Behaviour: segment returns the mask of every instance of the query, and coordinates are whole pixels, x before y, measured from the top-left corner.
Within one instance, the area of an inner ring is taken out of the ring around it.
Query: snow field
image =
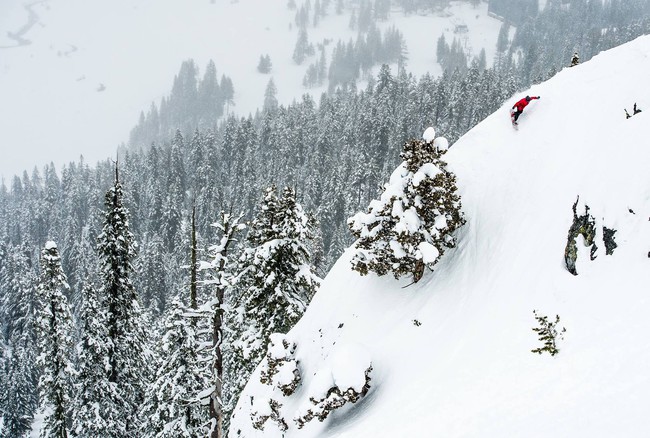
[[[493,437],[497,436],[556,437],[642,437],[650,434],[650,352],[647,286],[650,282],[650,160],[648,110],[626,120],[622,111],[637,102],[641,109],[650,108],[650,90],[645,86],[650,65],[650,37],[646,36],[571,68],[515,97],[458,141],[444,157],[457,179],[467,223],[458,234],[458,244],[417,284],[403,289],[410,279],[361,277],[350,269],[351,249],[345,253],[327,276],[303,318],[288,335],[297,344],[296,353],[303,383],[292,397],[279,400],[290,427],[284,437]],[[370,357],[373,368],[368,396],[353,405],[349,403],[320,424],[315,420],[298,430],[290,421],[297,406],[307,401],[314,376],[333,367],[339,344],[354,345]],[[571,275],[564,266],[564,251],[573,215],[571,208],[579,195],[578,216],[588,204],[597,226],[597,260],[589,261],[587,249],[579,247],[578,276]],[[532,354],[531,349],[539,347],[533,310],[552,319],[560,315],[558,329],[567,328],[557,356]],[[282,436],[270,423],[263,432],[249,428],[247,403],[240,402],[232,425],[246,436]],[[517,131],[511,127],[508,110],[524,94],[542,96],[526,108]],[[605,255],[601,227],[616,228],[615,241],[619,245],[612,256]],[[257,382],[257,370],[240,400],[271,395]]]

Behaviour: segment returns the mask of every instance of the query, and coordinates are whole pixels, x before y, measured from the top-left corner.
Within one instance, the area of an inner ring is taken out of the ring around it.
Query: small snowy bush
[[[461,202],[457,192],[455,175],[448,170],[441,158],[448,148],[448,141],[442,137],[436,138],[434,128],[428,128],[423,135],[423,140],[412,140],[406,143],[401,156],[404,161],[393,173],[380,198],[371,202],[367,213],[359,213],[348,220],[349,227],[357,240],[355,247],[357,251],[352,260],[353,268],[364,275],[371,271],[381,275],[392,272],[396,279],[411,273],[416,283],[422,277],[425,267],[433,268],[447,248],[455,247],[454,231],[465,223],[461,209]]]
[[[337,385],[330,387],[324,397],[317,399],[310,396],[310,401],[313,405],[302,415],[294,419],[295,423],[301,428],[307,423],[315,418],[322,422],[328,417],[330,413],[348,403],[355,403],[361,398],[367,394],[370,388],[370,374],[372,370],[371,364],[365,371],[365,382],[361,388],[348,387],[347,389],[342,389]]]
[[[276,423],[281,431],[285,431],[288,429],[288,425],[281,415],[280,411],[283,405],[273,399],[263,399],[262,402],[256,411],[252,413],[251,418],[252,424],[255,429],[264,430],[265,423],[270,419]]]
[[[561,318],[557,314],[555,321],[549,321],[547,316],[539,316],[535,310],[533,312],[539,326],[532,329],[534,331],[538,334],[538,338],[540,342],[543,342],[543,346],[530,351],[541,355],[544,352],[548,352],[552,357],[559,353],[559,349],[557,346],[557,339],[563,340],[563,334],[567,331],[564,327],[558,332],[556,326],[559,322]]]
[[[269,347],[265,362],[262,366],[260,377],[261,383],[277,387],[282,392],[284,396],[288,396],[292,395],[300,383],[301,379],[300,372],[298,368],[298,361],[294,358],[296,344],[288,340],[285,335],[277,333],[271,335]]]

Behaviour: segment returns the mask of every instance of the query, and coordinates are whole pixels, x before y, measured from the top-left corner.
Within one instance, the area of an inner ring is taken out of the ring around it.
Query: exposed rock
[[[576,212],[579,196],[572,208],[574,218],[567,237],[567,245],[565,249],[565,263],[568,271],[574,275],[578,274],[575,265],[578,251],[577,244],[577,240],[578,236],[582,235],[586,246],[591,246],[590,259],[594,260],[596,256],[597,247],[595,243],[595,219],[589,213],[589,207],[585,204],[585,213],[579,217]]]
[[[618,246],[614,239],[614,235],[618,230],[611,229],[603,226],[603,240],[605,247],[606,251],[606,255],[612,255],[614,251]]]

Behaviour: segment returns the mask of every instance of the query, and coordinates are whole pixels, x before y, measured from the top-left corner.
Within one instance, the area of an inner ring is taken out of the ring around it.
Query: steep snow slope
[[[458,248],[448,251],[442,261],[417,284],[403,289],[408,280],[359,276],[350,270],[350,249],[330,272],[302,320],[287,336],[296,346],[302,382],[295,394],[285,398],[259,382],[259,366],[238,405],[231,430],[244,436],[297,437],[575,437],[648,436],[650,432],[650,317],[650,258],[650,144],[650,90],[646,84],[650,65],[650,35],[607,52],[578,67],[565,69],[552,79],[531,89],[528,94],[543,96],[526,109],[517,132],[510,125],[508,110],[518,95],[457,142],[445,156],[452,170],[456,173],[468,224],[460,231]],[[370,392],[354,405],[348,403],[320,424],[316,419],[299,430],[293,420],[310,406],[309,397],[321,398],[331,383],[348,376],[358,389],[368,360],[372,362]],[[563,256],[573,215],[571,207],[580,195],[579,215],[588,203],[597,225],[597,258],[590,262],[587,248],[581,248],[575,277],[564,268]],[[541,346],[534,332],[534,310],[554,318],[557,313],[567,331],[558,356],[532,354],[531,349]],[[262,433],[249,425],[251,412],[263,413],[271,397],[283,405],[279,412],[290,427],[283,435],[271,419]],[[606,255],[602,237],[602,226],[618,230],[615,237],[618,246],[613,255]],[[622,108],[630,110],[634,102],[649,110],[626,120]]]

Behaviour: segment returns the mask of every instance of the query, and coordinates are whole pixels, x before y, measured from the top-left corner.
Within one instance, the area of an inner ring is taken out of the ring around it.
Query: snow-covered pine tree
[[[123,192],[116,164],[114,184],[106,194],[104,204],[106,208],[102,232],[98,237],[98,250],[101,261],[100,275],[102,283],[99,291],[106,316],[108,354],[109,380],[111,384],[116,386],[117,390],[110,393],[111,399],[104,401],[120,409],[117,416],[110,418],[111,423],[103,433],[106,437],[126,437],[138,435],[139,421],[136,414],[143,400],[148,363],[145,341],[147,337],[145,332],[142,312],[137,294],[131,280],[131,276],[134,270],[132,262],[136,255],[137,244],[133,235],[129,229],[128,211],[123,204]]]
[[[278,197],[276,186],[267,188],[257,214],[250,226],[245,249],[238,263],[236,284],[229,305],[227,343],[230,349],[230,366],[226,368],[228,382],[231,386],[227,402],[234,404],[250,375],[263,356],[272,333],[287,333],[299,319],[319,286],[320,280],[312,271],[308,242],[314,237],[315,221],[311,215],[306,213],[296,200],[294,190],[288,187],[284,189],[282,197]]]
[[[34,352],[35,348],[29,336],[21,335],[14,344],[10,345],[10,356],[7,362],[6,375],[7,379],[3,383],[4,397],[4,405],[3,420],[0,426],[0,437],[14,437],[19,438],[28,437],[37,407],[37,379],[35,367],[36,358]]]
[[[447,248],[455,247],[455,239],[452,233],[465,222],[461,210],[460,198],[457,192],[455,175],[448,170],[441,157],[448,148],[448,141],[441,137],[436,139],[433,127],[425,131],[423,140],[412,140],[406,143],[401,156],[404,161],[393,173],[380,198],[371,202],[367,213],[358,213],[347,221],[357,241],[355,247],[357,251],[352,260],[353,269],[364,275],[371,271],[381,275],[392,272],[396,279],[411,273],[416,283],[422,277],[425,267],[433,268]]]
[[[244,305],[246,319],[260,325],[261,333],[255,334],[263,341],[262,350],[266,348],[270,334],[276,332],[286,333],[297,321],[316,291],[320,281],[312,272],[308,243],[314,236],[315,219],[309,214],[305,213],[302,207],[296,200],[294,190],[286,186],[281,197],[277,197],[277,188],[273,186],[267,189],[258,215],[251,224],[247,240],[248,245],[241,259],[237,283],[237,288],[243,292],[240,302]]]
[[[154,380],[148,387],[143,410],[142,427],[140,436],[154,438],[197,438],[206,436],[208,420],[208,410],[200,404],[200,394],[209,385],[199,362],[199,340],[196,333],[196,327],[187,313],[182,301],[178,297],[173,299],[165,321],[165,333],[161,341],[159,359],[156,365],[157,370]]]
[[[120,416],[120,407],[114,403],[120,398],[116,393],[117,387],[109,382],[109,350],[110,342],[106,325],[106,317],[99,303],[97,292],[91,283],[85,283],[82,288],[82,299],[79,314],[80,338],[76,348],[76,369],[74,383],[74,395],[71,405],[72,426],[70,431],[72,436],[80,438],[91,438],[102,436],[114,425],[113,420]]]
[[[29,433],[38,404],[38,369],[35,365],[36,361],[35,310],[35,290],[36,280],[31,259],[29,242],[25,241],[20,246],[14,247],[9,245],[6,250],[7,254],[4,262],[0,267],[0,287],[3,293],[0,303],[0,320],[7,345],[6,370],[5,369],[6,380],[0,381],[0,391],[4,392],[3,397],[3,423],[0,427],[0,437],[22,437]]]
[[[0,329],[0,383],[0,406],[0,418],[4,417],[4,413],[6,410],[7,393],[7,389],[8,375],[7,374],[10,357],[9,354],[9,348],[7,344],[4,339],[2,331]],[[2,436],[2,428],[0,425],[0,436]],[[0,420],[0,424],[3,422]]]
[[[70,361],[72,350],[72,316],[63,290],[68,288],[67,279],[61,267],[61,259],[55,242],[48,241],[41,253],[41,272],[40,279],[37,289],[40,306],[37,315],[36,323],[39,352],[37,363],[41,371],[38,387],[41,401],[41,408],[45,414],[41,435],[42,438],[68,438],[67,420],[69,412],[70,378],[72,371]]]

